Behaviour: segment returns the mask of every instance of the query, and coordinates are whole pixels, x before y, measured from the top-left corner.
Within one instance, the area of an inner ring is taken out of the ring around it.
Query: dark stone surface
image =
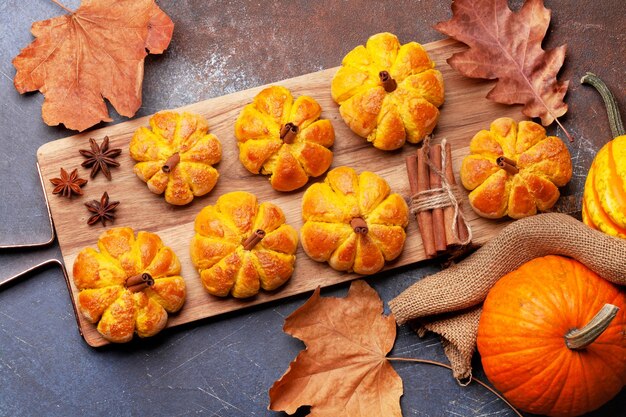
[[[306,300],[306,295],[166,331],[152,339],[96,350],[87,346],[79,336],[65,283],[59,270],[49,267],[0,290],[0,416],[143,415],[271,416],[280,414],[267,411],[269,388],[304,345],[282,332],[283,319]],[[338,65],[345,53],[375,33],[386,30],[397,34],[403,42],[414,39],[424,43],[443,38],[431,25],[450,16],[449,2],[434,0],[382,2],[364,1],[244,1],[160,0],[160,4],[177,24],[171,46],[163,56],[151,56],[146,60],[142,107],[139,116]],[[41,94],[18,95],[11,82],[15,73],[10,60],[33,39],[28,30],[33,21],[49,18],[62,12],[53,2],[38,0],[5,0],[0,3],[0,93],[0,245],[46,240],[50,230],[35,165],[36,148],[49,141],[67,136],[72,133],[61,127],[48,127],[41,121]],[[597,149],[611,137],[598,94],[577,82],[586,71],[595,71],[614,89],[622,109],[626,109],[626,32],[626,3],[622,0],[546,1],[554,16],[545,47],[568,43],[568,54],[561,78],[572,80],[567,99],[571,111],[561,120],[576,140],[570,147],[576,168],[568,194],[580,197],[586,172]],[[422,365],[402,364],[395,366],[404,381],[405,393],[401,405],[405,416],[514,416],[507,407],[479,385],[460,388],[447,370]],[[439,341],[431,336],[421,340],[407,327],[400,328],[393,355],[445,361]],[[438,269],[437,265],[425,265],[367,279],[387,302],[415,280]],[[0,279],[52,256],[60,256],[57,246],[44,249],[1,251],[0,256]],[[625,391],[592,416],[626,416]],[[348,284],[324,290],[322,295],[344,295]],[[484,377],[477,358],[475,375]],[[79,1],[65,1],[66,6],[76,8]],[[123,120],[113,112],[114,124]]]

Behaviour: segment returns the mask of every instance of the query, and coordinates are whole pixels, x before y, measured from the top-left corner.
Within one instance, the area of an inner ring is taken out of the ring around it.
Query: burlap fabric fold
[[[454,377],[460,380],[471,378],[471,359],[476,347],[476,338],[482,302],[498,279],[534,258],[551,254],[568,256],[579,261],[612,283],[626,286],[626,240],[615,238],[594,230],[568,215],[551,213],[537,215],[517,221],[506,227],[493,239],[462,262],[436,274],[421,279],[388,303],[399,325],[417,319],[418,335],[430,330],[441,336],[445,352],[452,365]]]

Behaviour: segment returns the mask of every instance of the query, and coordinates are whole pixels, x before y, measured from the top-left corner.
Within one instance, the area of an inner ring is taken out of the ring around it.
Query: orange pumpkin
[[[478,347],[486,375],[496,388],[514,405],[524,411],[551,416],[577,416],[598,408],[618,393],[626,382],[626,318],[624,312],[626,297],[622,291],[574,259],[551,255],[532,260],[500,279],[489,293],[485,301],[478,331]]]
[[[580,82],[593,85],[600,93],[606,105],[611,129],[614,139],[603,146],[597,154],[589,170],[584,189],[582,211],[583,222],[589,226],[610,235],[626,239],[626,134],[617,105],[616,100],[604,82],[592,73],[588,73]]]

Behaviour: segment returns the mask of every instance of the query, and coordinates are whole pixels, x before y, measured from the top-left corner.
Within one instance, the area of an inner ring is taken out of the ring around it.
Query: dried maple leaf
[[[146,50],[155,54],[162,53],[169,44],[174,26],[170,18],[151,0],[83,0],[80,7],[70,14],[34,23],[31,30],[36,39],[12,61],[17,71],[14,80],[15,88],[21,93],[38,90],[45,96],[42,111],[43,122],[52,126],[62,123],[68,128],[82,131],[102,121],[111,121],[104,98],[108,99],[120,115],[132,117],[141,105],[141,93],[144,59],[147,54]]]
[[[562,127],[556,118],[565,114],[568,108],[563,99],[568,87],[569,81],[559,82],[556,77],[564,61],[566,45],[547,51],[543,50],[541,45],[550,21],[550,11],[544,7],[543,0],[528,0],[517,13],[511,11],[506,0],[455,0],[452,4],[453,18],[447,21],[438,23],[435,29],[470,46],[468,50],[453,55],[448,60],[449,65],[467,77],[489,79],[498,79],[494,88],[488,93],[487,98],[503,104],[524,104],[523,113],[529,117],[540,117],[543,125],[547,126],[555,120]]]
[[[396,325],[392,316],[383,316],[382,302],[375,291],[363,281],[356,281],[351,286],[347,298],[321,298],[319,287],[307,302],[286,319],[284,327],[285,332],[302,340],[307,346],[290,365],[289,369],[270,389],[270,409],[293,414],[301,405],[311,405],[310,416],[323,417],[398,417],[402,415],[399,402],[403,392],[402,381],[385,357],[393,346],[396,334]]]

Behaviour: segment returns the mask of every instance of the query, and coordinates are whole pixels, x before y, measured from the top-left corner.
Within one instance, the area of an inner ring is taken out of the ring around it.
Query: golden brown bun
[[[334,130],[330,121],[320,118],[322,109],[312,97],[301,96],[294,100],[289,90],[278,86],[271,86],[260,92],[251,104],[244,107],[236,122],[235,131],[240,152],[239,159],[246,169],[255,174],[262,173],[270,176],[270,182],[273,188],[279,191],[292,191],[305,185],[310,177],[320,176],[327,170],[332,162],[333,154],[328,148],[334,144]],[[285,141],[280,137],[281,127],[290,122],[299,128],[293,142]]]
[[[103,337],[112,342],[122,343],[131,340],[135,332],[141,337],[153,336],[165,327],[169,313],[178,311],[184,303],[186,295],[185,282],[180,275],[180,263],[172,250],[163,244],[160,238],[155,234],[141,231],[135,236],[133,229],[126,227],[111,228],[100,235],[98,242],[98,251],[88,247],[79,252],[73,266],[73,274],[74,282],[79,291],[77,307],[85,318],[92,323],[97,323],[97,330]],[[138,292],[132,292],[125,286],[127,278],[143,273],[149,273],[154,280],[154,285]]]
[[[268,291],[274,290],[284,284],[292,276],[295,260],[295,254],[298,242],[296,230],[285,223],[284,214],[278,206],[267,202],[258,204],[257,199],[253,194],[239,191],[225,194],[220,197],[214,206],[208,206],[201,210],[195,220],[195,235],[191,243],[191,256],[193,264],[198,270],[205,289],[211,294],[224,297],[230,293],[237,298],[246,298],[256,295],[261,288]],[[265,236],[254,246],[246,250],[243,244],[253,232],[259,229],[265,231]]]
[[[389,33],[380,33],[369,38],[365,46],[361,45],[355,48],[344,57],[342,66],[334,76],[331,86],[331,94],[336,103],[340,105],[340,115],[353,132],[373,143],[376,148],[384,150],[392,150],[400,148],[405,142],[418,143],[431,134],[439,119],[439,108],[444,103],[444,88],[442,74],[434,68],[434,64],[422,46],[414,41],[401,46],[397,37]],[[387,71],[397,84],[395,91],[386,92],[378,74],[382,71]]]
[[[335,269],[341,271],[353,271],[359,274],[373,274],[383,268],[385,261],[393,260],[401,254],[406,237],[404,229],[408,223],[408,207],[404,199],[398,194],[390,194],[390,188],[384,179],[371,172],[362,172],[359,176],[352,168],[339,167],[330,171],[323,183],[312,184],[303,195],[302,208],[304,224],[301,230],[302,246],[309,257],[318,262],[327,262]],[[363,218],[368,229],[366,234],[356,232],[350,222],[355,218]]]
[[[546,137],[545,128],[533,122],[525,121],[517,123],[511,118],[499,118],[492,123],[489,131],[483,130],[477,133],[470,142],[470,154],[463,161],[461,169],[461,179],[465,188],[471,191],[469,195],[470,204],[476,213],[487,218],[500,218],[507,215],[516,219],[532,215],[549,209],[556,203],[560,194],[558,188],[567,184],[572,175],[572,163],[568,149],[558,137]],[[496,165],[496,159],[500,156],[504,156],[516,162],[519,173],[511,174]]]
[[[130,156],[138,162],[134,167],[134,171],[139,178],[147,183],[149,190],[156,194],[165,193],[165,200],[172,205],[184,205],[190,203],[195,196],[201,196],[210,192],[215,186],[219,176],[218,171],[212,166],[221,160],[221,145],[215,135],[209,133],[208,122],[200,115],[185,113],[180,114],[172,111],[164,111],[153,115],[149,121],[151,129],[140,127],[135,133],[130,144]],[[176,153],[180,154],[180,162],[168,174],[162,169],[167,159]]]

